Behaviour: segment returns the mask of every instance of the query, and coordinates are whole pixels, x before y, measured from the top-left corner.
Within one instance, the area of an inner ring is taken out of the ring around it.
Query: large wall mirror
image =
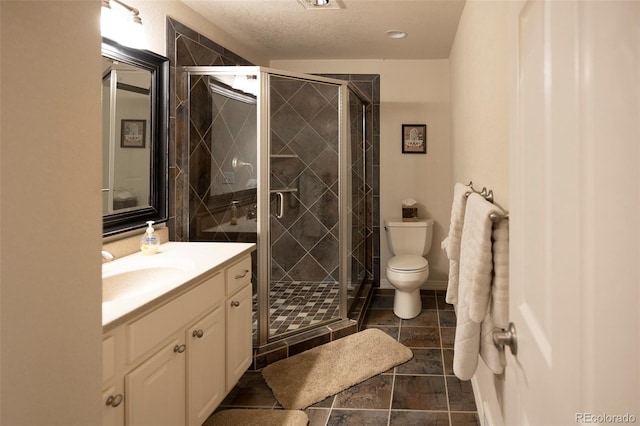
[[[149,220],[162,222],[167,220],[167,182],[168,96],[169,62],[167,58],[152,52],[125,47],[103,37],[102,48],[103,63],[102,84],[102,101],[103,135],[102,147],[103,161],[102,195],[103,199],[103,237],[142,227]]]

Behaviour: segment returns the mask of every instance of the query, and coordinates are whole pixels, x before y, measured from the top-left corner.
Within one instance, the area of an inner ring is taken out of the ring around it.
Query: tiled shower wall
[[[253,65],[251,63],[172,18],[167,18],[167,55],[171,64],[170,102],[169,165],[169,223],[170,239],[174,241],[189,241],[190,204],[197,193],[192,184],[198,180],[197,172],[189,170],[191,166],[198,167],[203,171],[203,164],[194,157],[194,151],[200,141],[187,141],[176,135],[182,135],[187,133],[183,125],[188,122],[188,94],[184,93],[183,74],[180,67],[192,65],[217,66]],[[366,148],[366,203],[368,213],[366,235],[368,268],[377,286],[380,281],[379,172],[379,144],[380,140],[379,125],[379,75],[354,75],[342,74],[329,76],[352,82],[372,103],[367,109]],[[227,208],[229,200],[222,200],[220,209]]]

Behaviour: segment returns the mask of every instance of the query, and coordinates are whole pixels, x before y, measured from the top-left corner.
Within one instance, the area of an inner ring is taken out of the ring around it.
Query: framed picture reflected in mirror
[[[121,122],[121,137],[120,146],[123,148],[145,148],[146,144],[146,120],[123,119]]]

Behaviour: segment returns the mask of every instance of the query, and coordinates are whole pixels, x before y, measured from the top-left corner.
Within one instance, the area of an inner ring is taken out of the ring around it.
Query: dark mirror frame
[[[103,37],[102,42],[102,56],[143,69],[151,71],[151,94],[150,143],[151,147],[150,194],[150,205],[136,210],[112,214],[103,216],[103,237],[112,235],[144,227],[147,221],[152,220],[156,223],[166,222],[168,217],[167,201],[168,197],[168,168],[167,164],[168,154],[169,59],[153,52],[126,47]]]

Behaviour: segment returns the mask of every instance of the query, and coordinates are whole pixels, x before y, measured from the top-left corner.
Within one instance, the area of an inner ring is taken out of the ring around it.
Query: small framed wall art
[[[120,146],[123,148],[145,148],[146,140],[146,120],[123,119],[121,122],[121,141]]]
[[[402,124],[402,153],[421,154],[426,154],[427,150],[426,128],[426,124]]]

